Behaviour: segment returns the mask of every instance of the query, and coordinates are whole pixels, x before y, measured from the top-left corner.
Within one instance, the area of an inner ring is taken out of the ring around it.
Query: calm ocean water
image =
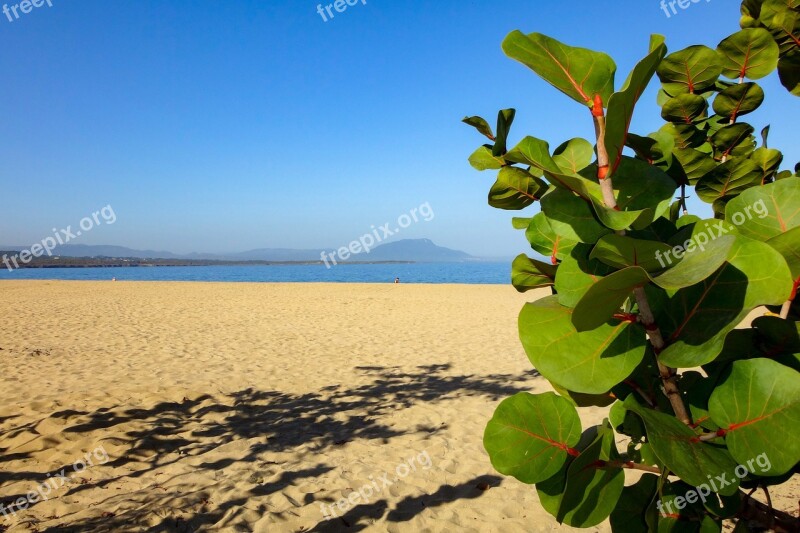
[[[11,272],[4,268],[0,269],[0,280],[36,279],[41,280],[109,280],[115,277],[120,281],[190,281],[213,282],[325,282],[348,283],[391,283],[398,276],[403,283],[458,284],[510,284],[511,261],[504,263],[444,263],[341,265],[328,269],[323,265],[237,266],[156,267],[114,268],[78,268],[22,269]]]

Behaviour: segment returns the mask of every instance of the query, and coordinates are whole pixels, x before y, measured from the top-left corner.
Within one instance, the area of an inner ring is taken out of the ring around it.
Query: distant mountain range
[[[57,247],[53,252],[53,256],[77,258],[121,258],[189,260],[226,261],[310,262],[320,262],[323,250],[265,248],[230,254],[218,254],[194,253],[181,255],[166,251],[138,250],[120,246],[67,244]],[[348,262],[381,262],[392,261],[415,262],[453,262],[474,261],[478,259],[464,252],[438,246],[428,239],[407,239],[376,246],[370,253],[361,253],[350,257]],[[0,250],[7,252],[20,251],[24,248],[17,246],[0,246]],[[334,253],[335,249],[325,249],[328,254]]]

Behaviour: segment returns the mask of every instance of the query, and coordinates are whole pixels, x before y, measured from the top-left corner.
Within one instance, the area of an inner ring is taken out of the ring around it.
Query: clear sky
[[[553,147],[570,137],[592,135],[590,114],[520,65],[504,56],[499,45],[512,29],[544,32],[570,44],[603,50],[618,60],[618,86],[647,48],[649,33],[664,33],[671,51],[699,42],[713,46],[738,28],[738,0],[702,0],[668,19],[656,0],[583,1],[525,0],[365,0],[324,22],[313,0],[54,0],[11,22],[0,14],[0,98],[3,103],[0,126],[0,244],[28,246],[110,204],[117,216],[116,224],[99,227],[72,242],[176,251],[230,252],[265,247],[338,247],[428,201],[436,217],[403,230],[401,238],[430,238],[438,244],[483,256],[508,256],[528,249],[524,237],[509,226],[513,213],[492,210],[485,201],[494,176],[473,171],[466,160],[482,139],[459,120],[478,113],[493,121],[499,108],[517,107],[512,144],[528,133],[548,140]],[[792,167],[800,158],[798,99],[787,94],[774,76],[763,82],[769,99],[751,120],[757,128],[772,122],[771,146],[783,149]],[[645,135],[661,126],[653,85],[635,116],[633,131]]]

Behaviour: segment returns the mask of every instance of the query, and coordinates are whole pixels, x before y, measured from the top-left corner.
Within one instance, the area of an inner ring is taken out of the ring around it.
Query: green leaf
[[[501,169],[496,180],[489,193],[488,200],[489,205],[495,208],[506,210],[520,210],[532,204],[548,190],[548,185],[542,180],[533,176],[528,172],[520,168],[507,166]]]
[[[762,305],[780,305],[788,298],[792,285],[791,275],[783,257],[767,244],[739,236],[732,248],[727,263],[709,278],[700,283],[680,290],[659,306],[660,310],[657,319],[668,345],[659,357],[663,364],[677,368],[692,368],[712,361],[721,353],[726,335],[734,328],[755,308]],[[724,221],[718,221],[716,226],[709,228],[707,235],[710,241],[723,236],[712,233],[725,225]]]
[[[610,515],[616,505],[623,491],[625,478],[623,470],[618,467],[599,468],[600,463],[617,460],[619,455],[616,449],[613,431],[606,420],[598,429],[596,439],[574,459],[570,463],[566,472],[564,489],[559,499],[556,517],[560,523],[579,528],[588,528],[598,525]]]
[[[617,196],[618,210],[616,214],[630,214],[639,216],[629,225],[635,229],[640,229],[649,225],[655,220],[668,212],[670,204],[677,188],[676,183],[665,173],[660,169],[645,162],[627,157],[623,157],[615,175],[613,185]],[[624,229],[627,227],[615,227],[609,226],[608,219],[601,216],[601,220],[614,230]],[[611,214],[606,211],[605,215]]]
[[[774,237],[766,242],[781,254],[787,262],[791,272],[792,278],[796,280],[800,277],[800,227],[795,227],[786,232]]]
[[[748,359],[759,356],[767,357],[800,372],[800,322],[794,322],[771,316],[763,316],[755,319],[752,324],[754,329],[750,330],[758,333],[758,346],[750,351],[743,359]],[[756,343],[752,341],[751,346],[755,347]]]
[[[612,319],[614,315],[620,312],[622,305],[630,296],[635,288],[645,286],[649,281],[649,277],[646,271],[640,267],[634,266],[615,272],[601,279],[589,289],[574,309],[572,316],[572,322],[578,332],[583,332],[596,329]]]
[[[646,408],[638,404],[634,396],[629,396],[623,405],[641,417],[646,427],[648,441],[660,461],[683,480],[690,484],[698,487],[702,485],[709,486],[709,478],[713,479],[717,476],[724,475],[728,484],[719,488],[718,492],[725,495],[733,495],[738,489],[739,481],[734,472],[737,464],[726,450],[698,440],[694,431],[673,416]]]
[[[761,175],[761,184],[769,183],[775,176],[783,160],[783,154],[778,150],[762,147],[757,149],[751,154],[750,159],[756,164],[760,171]]]
[[[615,509],[610,516],[611,529],[615,532],[636,533],[650,533],[653,523],[658,519],[652,510],[657,496],[658,476],[650,474],[645,474],[633,485],[625,487]]]
[[[626,236],[612,234],[605,236],[598,241],[592,252],[590,258],[598,260],[612,267],[620,269],[633,266],[638,266],[649,272],[655,272],[667,268],[658,261],[659,256],[673,249],[670,245],[660,242],[633,238]]]
[[[708,515],[704,508],[703,503],[694,487],[680,481],[668,481],[664,480],[663,485],[660,489],[660,498],[657,505],[661,512],[658,516],[657,533],[720,533],[721,525]],[[718,499],[717,495],[705,496],[706,492],[704,487],[704,497],[709,501]],[[690,494],[695,494],[691,502],[686,499]],[[708,492],[712,491],[709,486]]]
[[[718,46],[718,51],[723,75],[732,79],[740,79],[747,78],[755,80],[767,76],[777,68],[779,57],[779,48],[772,36],[767,30],[760,28],[748,28],[740,31],[723,40]]]
[[[710,142],[714,148],[717,159],[723,160],[728,157],[749,154],[755,148],[756,144],[755,138],[753,137],[754,129],[751,125],[744,123],[730,125],[722,128],[710,137]]]
[[[487,137],[491,141],[495,141],[495,138],[491,128],[486,120],[479,116],[473,116],[471,117],[465,117],[462,122],[473,127],[478,130],[478,132]]]
[[[574,100],[591,107],[596,94],[600,96],[603,102],[607,103],[614,89],[614,80],[616,66],[612,58],[605,54],[586,49],[571,47],[547,36],[537,33],[526,35],[517,30],[509,34],[503,42],[502,48],[509,57],[526,65],[546,81]]]
[[[764,100],[765,96],[763,89],[757,84],[753,82],[734,85],[721,92],[715,99],[713,105],[714,112],[719,115],[735,121],[738,117],[743,116],[754,111],[760,107]]]
[[[506,159],[513,162],[530,165],[543,171],[548,180],[556,186],[570,191],[587,200],[599,198],[603,195],[598,184],[579,175],[574,175],[560,168],[550,155],[548,142],[529,136],[523,139],[519,144],[506,155]]]
[[[630,147],[636,153],[637,157],[649,163],[655,163],[663,161],[669,163],[672,157],[672,152],[675,147],[675,140],[673,136],[663,132],[655,132],[646,137],[642,137],[635,134],[629,133],[626,138],[626,146]]]
[[[686,402],[689,408],[692,419],[695,425],[711,432],[719,431],[720,427],[711,420],[708,410],[708,400],[715,387],[717,382],[716,377],[709,378],[698,372],[684,372],[681,377],[681,389],[686,391]]]
[[[738,195],[750,188],[760,185],[761,173],[755,163],[748,159],[736,158],[723,163],[699,180],[696,186],[696,194],[705,202],[712,203],[719,199]]]
[[[549,224],[547,217],[544,213],[538,213],[532,220],[526,232],[526,236],[532,247],[535,251],[547,257],[551,257],[553,262],[567,258],[578,243],[577,241],[568,239],[557,235]]]
[[[707,140],[707,136],[705,132],[700,130],[696,125],[691,124],[666,123],[659,131],[673,137],[675,141],[676,148],[698,148],[704,145]]]
[[[515,109],[506,109],[500,111],[498,114],[497,127],[497,134],[496,141],[493,148],[492,155],[495,157],[502,157],[507,151],[507,138],[516,113]]]
[[[567,474],[570,464],[574,459],[574,455],[571,455],[556,474],[546,480],[536,484],[536,488],[542,507],[550,514],[554,517],[558,516],[559,511],[564,491],[566,487]],[[594,442],[597,438],[599,426],[591,426],[583,432],[577,445],[573,448],[579,453],[584,450]]]
[[[541,199],[542,210],[548,218],[548,222],[556,234],[569,240],[593,244],[601,237],[611,232],[611,230],[602,225],[595,216],[591,203],[564,189],[555,189]]]
[[[593,284],[614,270],[596,260],[589,259],[590,246],[579,243],[563,261],[559,267],[559,273],[556,277],[555,287],[558,294],[559,302],[568,307],[574,307]]]
[[[755,187],[746,191],[729,203],[726,209],[726,220],[736,223],[734,216],[739,220],[738,229],[741,234],[759,240],[766,241],[800,225],[800,178],[789,178],[759,187]]]
[[[645,352],[646,339],[644,328],[638,324],[614,320],[592,331],[579,333],[572,324],[572,310],[559,304],[557,296],[552,296],[525,305],[520,315],[519,324],[520,337],[527,354],[536,369],[546,378],[572,391],[590,394],[600,394],[606,392],[627,377],[641,362]]]
[[[501,402],[484,431],[484,445],[496,470],[505,475],[510,475],[525,483],[532,484],[541,482],[556,474],[567,460],[571,448],[578,444],[581,434],[581,424],[575,407],[567,400],[549,392],[537,395],[519,393]]]
[[[574,392],[562,387],[556,383],[550,383],[556,393],[572,402],[577,407],[605,407],[611,405],[617,401],[613,394],[609,392],[601,394],[586,394]]]
[[[694,94],[682,94],[667,101],[662,110],[662,116],[666,121],[687,124],[691,124],[695,122],[699,119],[707,118],[708,102],[702,96]]]
[[[743,0],[740,9],[742,17],[741,21],[743,29],[747,27],[754,27],[759,24],[758,20],[760,16],[761,8],[764,0]]]
[[[594,148],[590,142],[581,138],[576,138],[565,142],[556,149],[552,158],[558,167],[572,174],[576,175],[591,163],[594,156]]]
[[[761,10],[760,21],[772,34],[779,47],[780,54],[785,57],[795,53],[800,49],[800,13],[800,3],[796,0],[765,0]]]
[[[733,457],[752,472],[761,476],[777,476],[789,472],[800,460],[800,440],[793,438],[775,438],[785,433],[787,429],[800,427],[800,373],[769,359],[752,359],[733,363],[729,374],[716,388],[709,401],[709,410],[714,422],[727,431],[725,441]],[[758,457],[760,462],[754,465]]]
[[[716,82],[722,71],[718,54],[713,50],[705,46],[692,46],[683,50],[670,54],[662,61],[657,70],[658,75],[667,93],[673,96],[686,93],[701,94],[715,87]]]
[[[677,165],[681,170],[687,182],[692,185],[696,184],[699,179],[715,169],[717,165],[713,158],[709,154],[704,153],[692,148],[675,148],[673,152],[674,159],[677,161]]]
[[[556,273],[558,267],[554,265],[550,265],[530,258],[521,253],[512,263],[512,284],[518,292],[522,293],[532,290],[551,286],[554,284]]]
[[[795,53],[781,57],[778,66],[779,77],[783,86],[792,94],[796,96],[800,96],[800,53]]]
[[[653,279],[654,283],[667,290],[678,290],[695,285],[712,276],[727,260],[737,238],[733,235],[725,235],[709,241],[709,238],[699,238],[699,232],[680,246],[673,248],[670,253],[663,257],[664,264],[672,265],[673,258],[678,261],[676,265]],[[663,256],[658,256],[659,262]],[[683,249],[684,252],[677,251]]]
[[[506,165],[504,158],[495,158],[492,154],[492,147],[489,145],[484,145],[479,148],[470,156],[469,161],[471,166],[478,171],[493,170],[499,169]]]
[[[635,106],[655,73],[658,66],[668,52],[664,42],[664,37],[660,35],[652,35],[649,54],[636,65],[628,77],[621,90],[613,94],[608,102],[608,110],[606,118],[605,144],[611,166],[611,176],[615,172],[621,157],[629,130]]]
[[[514,229],[521,230],[527,230],[531,223],[532,217],[527,218],[523,217],[512,217],[512,225]]]

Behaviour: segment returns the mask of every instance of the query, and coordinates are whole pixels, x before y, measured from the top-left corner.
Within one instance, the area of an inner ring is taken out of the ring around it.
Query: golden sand
[[[532,298],[505,286],[460,286],[89,282],[29,281],[0,283],[5,308],[0,335],[0,356],[4,366],[0,403],[0,502],[10,502],[35,491],[39,501],[0,518],[13,532],[63,527],[78,531],[282,531],[527,532],[565,530],[541,509],[534,489],[494,472],[482,447],[483,429],[498,402],[517,391],[545,392],[550,386],[533,371],[518,341],[515,319],[523,302]],[[604,409],[582,409],[584,426],[602,421]],[[777,494],[776,506],[793,510],[797,496]],[[588,531],[609,531],[606,524]]]

